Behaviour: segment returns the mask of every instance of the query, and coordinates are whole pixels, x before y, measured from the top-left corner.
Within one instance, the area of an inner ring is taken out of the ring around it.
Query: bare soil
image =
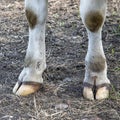
[[[86,32],[79,15],[79,5],[77,0],[65,0],[64,2],[61,0],[49,0],[49,12],[46,27],[46,41],[47,63],[47,68],[43,75],[44,79],[44,87],[39,91],[33,95],[26,97],[21,97],[15,96],[12,92],[13,87],[17,81],[19,74],[23,67],[24,61],[28,40],[28,24],[24,12],[24,2],[20,0],[1,0],[0,3],[0,120],[120,120],[120,16],[116,15],[107,16],[105,24],[103,28],[103,43],[108,65],[108,76],[112,83],[110,93],[110,98],[105,100],[97,101],[89,101],[84,99],[82,95],[82,83],[84,76],[85,69],[84,60],[87,50],[88,39]]]

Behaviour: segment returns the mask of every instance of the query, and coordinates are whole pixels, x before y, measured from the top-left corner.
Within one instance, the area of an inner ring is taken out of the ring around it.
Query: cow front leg
[[[25,96],[35,92],[40,89],[41,85],[43,82],[42,74],[46,67],[45,49],[45,25],[47,14],[47,0],[25,0],[25,7],[26,15],[29,25],[29,39],[27,51],[25,59],[25,64],[23,69],[19,76],[18,81],[13,89],[13,92],[17,95]]]
[[[109,94],[108,85],[109,87],[110,82],[108,78],[107,77],[107,67],[106,60],[103,49],[101,35],[102,27],[104,23],[106,11],[106,0],[81,0],[80,5],[80,12],[82,20],[86,28],[88,35],[89,42],[88,43],[88,49],[87,54],[85,60],[86,68],[84,81],[83,86],[84,84],[83,92],[83,96],[88,99],[93,100],[96,98],[97,99],[103,99],[108,98]],[[96,90],[92,90],[95,86]]]

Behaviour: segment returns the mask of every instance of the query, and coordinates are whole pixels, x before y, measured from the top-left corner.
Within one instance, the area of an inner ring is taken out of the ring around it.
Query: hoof
[[[88,99],[89,100],[94,100],[94,95],[92,89],[93,88],[85,87],[83,89],[83,94],[84,98]]]
[[[88,83],[84,83],[83,86],[84,84],[83,93],[84,98],[91,100],[98,99],[96,100],[100,100],[105,99],[109,97],[109,92],[110,84],[109,83],[105,83],[98,86],[92,85]]]
[[[26,81],[28,82],[17,82],[13,89],[13,93],[19,96],[27,96],[38,91],[42,86],[42,84],[35,82],[30,82]]]
[[[99,100],[105,99],[109,97],[109,90],[105,85],[104,87],[98,88],[96,94],[96,99]]]

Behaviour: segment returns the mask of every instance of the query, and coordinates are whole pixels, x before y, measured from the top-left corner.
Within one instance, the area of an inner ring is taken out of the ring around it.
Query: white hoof
[[[109,91],[106,86],[99,88],[97,91],[96,95],[96,99],[99,100],[105,99],[109,97]]]
[[[83,91],[83,95],[86,99],[90,100],[94,100],[94,95],[92,89],[93,88],[85,87],[84,87]]]

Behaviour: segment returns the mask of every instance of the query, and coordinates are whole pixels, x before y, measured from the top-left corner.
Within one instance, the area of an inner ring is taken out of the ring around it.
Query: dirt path
[[[50,0],[49,5],[49,13],[46,28],[46,36],[47,58],[47,69],[44,73],[44,88],[37,93],[28,97],[20,97],[16,96],[12,93],[12,89],[17,80],[19,74],[23,67],[23,62],[26,50],[28,39],[28,25],[24,13],[24,5],[23,1],[5,0],[0,0],[0,14],[1,12],[0,23],[0,63],[0,120],[120,120],[120,16],[115,16],[107,17],[105,24],[103,28],[103,40],[104,48],[108,63],[108,76],[111,81],[112,85],[111,90],[111,94],[109,99],[102,101],[88,101],[83,99],[82,92],[82,83],[84,75],[84,59],[87,49],[87,36],[86,31],[83,25],[79,16],[79,9],[76,0],[73,3],[68,0],[64,1],[64,3],[60,2],[63,0],[56,1],[54,0]]]

